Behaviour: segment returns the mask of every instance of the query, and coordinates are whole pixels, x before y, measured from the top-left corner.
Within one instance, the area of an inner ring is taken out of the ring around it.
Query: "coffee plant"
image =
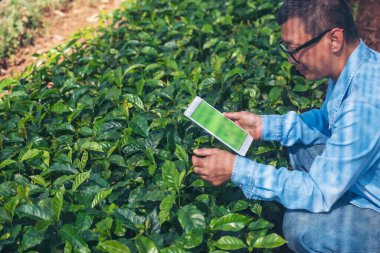
[[[299,76],[276,47],[279,36],[279,29],[274,16],[281,1],[251,0],[142,0],[125,2],[121,8],[104,19],[104,25],[96,30],[85,30],[75,35],[71,41],[41,56],[41,66],[31,66],[19,78],[1,80],[0,92],[12,88],[12,93],[0,99],[0,252],[160,252],[164,253],[201,252],[278,252],[286,242],[281,236],[282,208],[279,204],[246,199],[240,190],[230,182],[215,188],[194,174],[190,158],[193,149],[199,147],[225,147],[187,119],[182,113],[197,94],[223,112],[245,110],[261,114],[282,113],[292,110],[300,111],[321,105],[324,82],[306,82]],[[256,142],[252,146],[247,157],[277,166],[287,166],[284,149],[276,143]]]

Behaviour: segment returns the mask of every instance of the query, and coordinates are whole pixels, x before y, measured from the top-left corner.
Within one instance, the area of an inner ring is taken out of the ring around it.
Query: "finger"
[[[208,156],[212,154],[213,153],[213,149],[207,148],[202,148],[198,149],[196,149],[192,152],[196,155],[199,156]]]
[[[202,168],[206,167],[205,164],[206,164],[204,160],[205,159],[200,157],[194,156],[192,156],[192,162],[195,168],[196,167],[202,167]]]
[[[236,121],[234,120],[238,120],[242,117],[241,112],[224,112],[224,114],[223,112],[224,116],[230,119]]]

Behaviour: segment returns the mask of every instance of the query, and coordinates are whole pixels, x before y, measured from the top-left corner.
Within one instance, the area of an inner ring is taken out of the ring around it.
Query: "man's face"
[[[323,78],[328,77],[329,65],[331,62],[328,40],[326,39],[327,35],[319,41],[307,47],[302,49],[298,52],[294,54],[295,58],[300,62],[296,67],[296,68],[306,79],[311,80],[318,80]],[[300,19],[296,18],[292,18],[285,23],[281,25],[281,37],[284,42],[290,50],[292,50],[303,44],[313,38],[310,34],[305,33],[304,24]],[[294,64],[294,61],[289,60],[290,63]]]

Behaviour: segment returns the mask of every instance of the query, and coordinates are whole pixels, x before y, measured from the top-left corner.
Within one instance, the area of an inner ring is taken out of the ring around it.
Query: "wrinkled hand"
[[[194,154],[196,154],[192,156],[192,162],[194,166],[194,172],[200,175],[201,178],[209,182],[213,185],[216,186],[220,185],[228,180],[230,180],[232,173],[236,157],[237,156],[233,154],[226,151],[214,148],[212,149],[204,148],[194,150]]]
[[[243,111],[239,112],[227,112],[223,113],[224,115],[225,116],[247,131],[253,138],[255,140],[259,140],[261,136],[262,128],[262,121],[260,116],[246,111]]]

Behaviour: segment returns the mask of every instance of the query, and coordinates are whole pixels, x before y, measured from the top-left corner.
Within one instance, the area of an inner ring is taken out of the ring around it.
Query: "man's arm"
[[[248,198],[267,200],[277,200],[289,209],[303,209],[315,212],[328,211],[344,192],[352,187],[357,181],[362,176],[375,164],[380,160],[379,150],[380,144],[380,132],[376,127],[380,112],[376,106],[364,102],[355,104],[346,103],[341,106],[342,110],[334,123],[331,137],[327,140],[325,150],[322,155],[317,157],[313,163],[309,173],[298,171],[289,171],[285,168],[276,169],[272,166],[260,164],[242,157],[236,158],[232,175],[232,181],[240,187]]]
[[[325,102],[320,109],[314,109],[299,115],[294,112],[290,112],[284,115],[267,115],[261,116],[262,120],[262,128],[261,139],[271,141],[280,141],[282,145],[289,146],[300,142],[306,145],[319,144],[324,144],[330,135],[328,128],[328,124],[326,102]]]

